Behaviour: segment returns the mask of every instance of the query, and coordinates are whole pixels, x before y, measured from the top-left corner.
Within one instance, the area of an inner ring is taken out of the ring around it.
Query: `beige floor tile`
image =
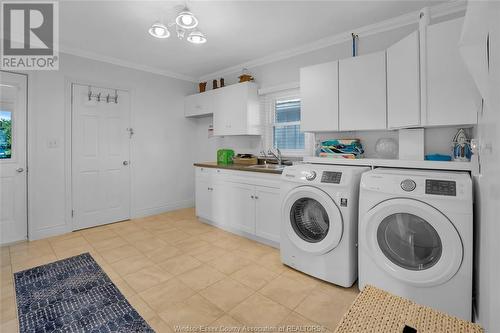
[[[145,253],[156,250],[168,244],[164,241],[160,239],[153,237],[143,239],[139,240],[133,244],[137,249],[144,253]]]
[[[136,294],[135,290],[132,289],[124,279],[119,278],[112,281],[123,295],[128,299],[131,297],[135,296]]]
[[[195,327],[208,325],[222,316],[224,312],[213,304],[198,295],[194,295],[182,303],[174,304],[170,306],[160,313],[160,317],[172,328],[174,329],[179,326],[190,326]]]
[[[274,250],[272,250],[266,246],[261,245],[254,242],[249,244],[245,243],[240,247],[236,249],[235,249],[233,253],[240,256],[248,259],[253,261],[257,261],[262,260],[262,257],[269,253],[273,251]]]
[[[0,251],[0,267],[9,266],[10,266],[11,262],[11,256],[9,251],[10,251],[8,247],[4,247],[4,249],[1,253]]]
[[[121,234],[120,236],[127,241],[132,244],[135,244],[145,239],[147,239],[152,237],[155,235],[152,233],[142,229],[139,231],[133,232],[126,234]]]
[[[123,276],[123,278],[136,292],[140,292],[155,286],[173,277],[172,275],[164,270],[157,266],[149,266],[131,274]]]
[[[119,247],[110,249],[100,250],[98,250],[98,252],[108,263],[112,263],[120,260],[125,258],[134,256],[141,255],[141,252],[130,244]]]
[[[179,241],[181,241],[192,237],[191,235],[183,231],[175,229],[176,230],[171,230],[164,232],[163,232],[156,234],[156,238],[157,237],[169,243],[173,244]]]
[[[220,258],[228,253],[228,251],[220,248],[212,244],[208,245],[207,244],[207,248],[200,252],[199,249],[195,249],[196,253],[191,252],[189,253],[197,259],[204,262],[208,262],[215,259]]]
[[[230,278],[225,278],[210,286],[200,292],[200,296],[201,295],[214,304],[223,310],[227,312],[234,308],[237,305],[254,293],[253,290],[234,280]]]
[[[211,261],[207,262],[207,264],[214,267],[218,270],[226,274],[231,274],[253,263],[252,261],[235,255],[230,253],[224,255]]]
[[[190,288],[179,280],[175,278],[173,278],[154,287],[140,293],[139,294],[144,301],[154,310],[159,313],[167,309],[169,305],[181,302],[187,299],[195,294],[195,291]]]
[[[51,255],[46,255],[30,259],[13,264],[12,265],[12,270],[13,272],[17,272],[42,265],[57,261],[59,259],[53,254],[49,254]]]
[[[181,229],[184,231],[192,235],[200,235],[209,232],[214,228],[200,222],[196,222],[198,223],[195,225],[193,225],[187,226]]]
[[[131,297],[127,297],[127,300],[138,313],[147,321],[148,321],[153,318],[157,315],[155,311],[150,307],[147,304],[139,295],[135,295]]]
[[[144,254],[154,262],[157,263],[161,263],[169,259],[177,256],[182,255],[182,251],[177,248],[173,246],[167,245],[165,245],[152,251],[144,252]]]
[[[2,323],[8,322],[9,321],[14,320],[17,318],[17,314],[15,297],[9,297],[0,301],[0,319]]]
[[[284,305],[290,309],[294,309],[315,287],[309,284],[297,281],[285,276],[280,276],[263,287],[258,292],[277,302]]]
[[[104,241],[105,240],[117,237],[119,235],[110,229],[103,229],[99,227],[96,228],[88,229],[88,231],[84,233],[83,237],[90,243],[92,244]]]
[[[347,289],[340,287],[329,287],[317,286],[295,309],[296,312],[305,317],[326,327],[331,330],[335,329],[344,314],[348,309],[354,300],[357,294],[356,290]]]
[[[208,242],[213,243],[220,241],[225,237],[229,234],[228,233],[220,229],[218,229],[214,227],[209,231],[205,233],[198,235],[199,238]]]
[[[224,278],[225,276],[224,274],[209,266],[205,265],[202,265],[194,269],[178,275],[178,278],[184,283],[194,290],[197,291],[201,290],[211,285]]]
[[[109,226],[111,230],[115,231],[117,234],[121,236],[130,234],[136,232],[142,231],[143,229],[139,227],[132,222],[131,221],[127,221],[125,222],[121,222],[112,224]]]
[[[283,273],[286,269],[287,268],[281,261],[280,254],[278,250],[277,250],[265,254],[257,260],[256,261],[258,264],[274,272],[279,274]]]
[[[315,286],[319,285],[323,283],[324,282],[304,273],[291,268],[287,266],[285,266],[284,272],[280,275],[288,277],[295,280]]]
[[[181,251],[185,252],[189,252],[201,247],[206,246],[211,244],[207,242],[202,240],[195,236],[176,242],[175,243],[175,247],[179,248]]]
[[[0,282],[3,286],[4,283],[9,283],[13,281],[13,273],[12,268],[9,264],[9,266],[5,266],[0,269]]]
[[[153,329],[156,333],[172,333],[174,332],[160,317],[156,316],[147,320],[148,323]]]
[[[257,290],[263,287],[279,275],[261,266],[255,264],[251,264],[231,274],[231,277],[251,288]]]
[[[1,283],[0,286],[0,300],[3,300],[7,298],[15,296],[14,282],[12,281],[8,281],[4,283]]]
[[[161,268],[174,275],[178,275],[193,269],[201,265],[202,263],[194,257],[187,255],[180,255],[182,256],[177,256],[169,259],[159,264],[158,264]]]
[[[138,271],[149,266],[153,266],[155,264],[149,259],[142,254],[140,255],[125,258],[110,264],[113,269],[121,276],[124,277],[124,276]]]
[[[23,251],[32,248],[37,248],[50,246],[50,244],[47,239],[42,239],[44,240],[28,241],[24,241],[18,242],[9,246],[9,249],[11,254],[19,251]]]
[[[5,321],[1,321],[0,324],[0,332],[5,333],[15,333],[19,332],[18,325],[18,320],[16,319],[12,319],[12,320],[4,322]]]
[[[23,249],[19,249],[15,251],[10,254],[10,258],[11,262],[15,263],[42,256],[46,255],[55,254],[52,248],[48,242],[40,246],[27,247]]]
[[[120,247],[125,245],[129,245],[129,243],[125,240],[119,236],[114,237],[106,239],[96,242],[94,242],[90,245],[94,248],[99,251],[103,251],[112,249]]]
[[[217,319],[217,320],[210,324],[210,327],[217,328],[219,328],[213,332],[239,332],[238,329],[243,327],[243,324],[227,314],[224,314],[223,316]]]
[[[68,258],[85,253],[89,253],[94,252],[94,248],[89,245],[83,245],[81,246],[77,246],[72,248],[66,249],[56,250],[54,251],[59,261],[60,260]]]
[[[72,237],[68,239],[61,239],[51,240],[50,242],[52,247],[56,253],[56,255],[58,251],[61,252],[75,248],[86,247],[90,247],[90,243],[83,237],[82,236],[78,236],[76,237]]]
[[[244,243],[246,242],[243,238],[239,237],[231,236],[227,236],[213,243],[216,245],[224,249],[229,250],[235,250],[241,248]]]
[[[325,332],[327,328],[304,317],[297,313],[292,311],[280,324],[285,327],[284,331],[287,332],[318,332],[316,333]]]
[[[245,300],[228,313],[233,317],[240,322],[247,325],[262,326],[277,326],[290,312],[290,310],[282,305],[275,302],[259,294],[255,294]]]

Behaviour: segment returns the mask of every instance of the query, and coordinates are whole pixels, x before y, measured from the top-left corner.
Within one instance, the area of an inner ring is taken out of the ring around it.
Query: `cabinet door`
[[[220,89],[214,97],[214,119],[213,123],[214,129],[214,135],[225,135],[244,134],[246,127],[246,95],[247,97],[245,86],[236,84]]]
[[[227,225],[232,228],[249,233],[255,234],[255,207],[254,190],[254,186],[245,184],[231,183],[227,183],[227,192],[228,196],[226,201],[227,205]]]
[[[389,128],[398,128],[415,127],[421,125],[420,118],[420,76],[419,53],[419,33],[416,31],[393,45],[387,49],[387,119]]]
[[[280,190],[276,188],[259,187],[256,187],[255,195],[256,209],[256,235],[263,238],[279,243],[280,239],[281,211]]]
[[[186,117],[190,117],[208,115],[213,113],[213,92],[206,92],[204,93],[196,94],[194,95],[186,96],[184,102],[185,102],[184,107]]]
[[[356,57],[345,59],[339,61],[339,126],[341,131],[348,130],[365,130],[386,129],[386,78],[385,51]]]
[[[300,69],[300,84],[301,106],[301,131],[307,132],[330,131],[338,131],[338,120],[338,61],[332,62],[305,67]]]
[[[480,107],[481,100],[472,78],[468,72],[460,55],[458,45],[464,20],[461,18],[427,26],[427,72],[427,100],[426,125],[434,126],[477,124],[477,112]]]
[[[195,188],[195,204],[196,216],[213,222],[214,217],[213,212],[213,200],[212,189],[213,187],[210,180],[208,176],[200,176],[196,177]]]

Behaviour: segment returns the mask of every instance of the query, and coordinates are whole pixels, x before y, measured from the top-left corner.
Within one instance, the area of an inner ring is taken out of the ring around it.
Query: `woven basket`
[[[484,333],[483,329],[478,325],[440,312],[425,306],[419,305],[411,301],[388,293],[372,286],[366,286],[353,303],[348,311],[344,316],[334,333],[401,333],[406,325],[416,329],[417,333]]]

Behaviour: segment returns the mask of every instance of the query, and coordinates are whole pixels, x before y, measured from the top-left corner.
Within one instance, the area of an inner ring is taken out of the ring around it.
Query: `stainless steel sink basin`
[[[282,170],[286,167],[282,165],[281,166],[276,164],[263,164],[261,165],[253,165],[248,167],[251,168],[260,169],[275,170]]]

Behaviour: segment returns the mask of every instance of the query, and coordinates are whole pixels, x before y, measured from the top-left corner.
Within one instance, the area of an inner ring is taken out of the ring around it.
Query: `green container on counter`
[[[217,152],[217,164],[221,164],[225,165],[234,163],[233,162],[234,152],[234,150],[230,149],[219,149]]]

